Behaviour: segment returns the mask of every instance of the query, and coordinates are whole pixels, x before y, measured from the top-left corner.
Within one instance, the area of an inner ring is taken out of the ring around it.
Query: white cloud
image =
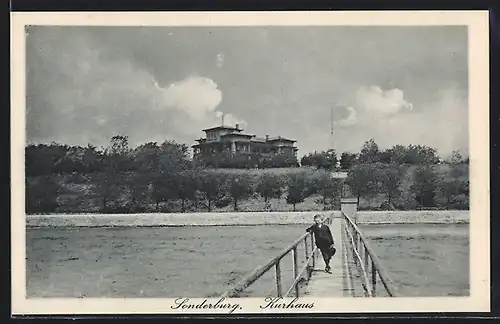
[[[370,118],[370,116],[366,116],[362,126],[365,131],[364,137],[358,140],[365,141],[367,133],[374,138],[381,148],[388,148],[396,144],[408,145],[411,144],[419,144],[428,145],[435,148],[442,154],[447,154],[456,149],[466,152],[468,151],[468,107],[466,94],[459,90],[454,88],[450,88],[440,92],[440,96],[436,101],[427,103],[425,106],[420,106],[410,114],[394,114],[390,115],[385,118]]]
[[[216,114],[218,106],[222,102],[223,94],[214,80],[203,76],[193,75],[165,85],[151,72],[124,59],[108,60],[88,37],[64,37],[58,30],[44,29],[42,38],[37,38],[32,46],[37,52],[30,52],[44,63],[32,70],[30,77],[34,80],[30,85],[30,91],[36,91],[36,98],[32,95],[28,101],[30,140],[34,141],[35,129],[39,139],[44,141],[61,140],[61,134],[65,134],[63,141],[72,144],[86,145],[88,140],[97,145],[104,145],[113,134],[118,133],[129,135],[132,144],[141,143],[150,140],[175,139],[179,141],[189,143],[200,135],[201,129],[220,124],[220,120]],[[230,114],[226,114],[225,120],[229,123],[238,123],[243,126],[245,122]],[[51,119],[43,116],[49,113],[53,114]]]
[[[394,114],[404,110],[412,110],[412,104],[404,99],[403,91],[397,88],[392,89],[385,91],[377,86],[371,86],[367,87],[362,87],[357,90],[356,97],[357,105],[364,110],[371,112],[383,114]]]
[[[192,76],[184,80],[170,84],[167,88],[163,89],[164,104],[169,107],[180,109],[187,113],[191,118],[199,120],[206,118],[206,113],[213,113],[222,100],[222,93],[218,88],[217,84],[213,80],[204,77]]]
[[[162,102],[157,102],[156,107],[160,109],[167,110],[174,109],[183,111],[188,117],[187,119],[177,116],[178,123],[186,125],[183,130],[187,137],[191,136],[193,138],[199,133],[201,129],[222,124],[222,116],[224,113],[224,125],[229,126],[234,126],[237,124],[244,129],[247,125],[247,122],[230,113],[224,112],[217,109],[222,100],[222,92],[213,80],[205,77],[196,76],[192,76],[183,80],[175,82],[165,88],[161,88],[156,81],[153,81],[156,87],[161,93],[163,100]]]
[[[161,91],[164,99],[163,105],[169,108],[173,108],[184,111],[191,119],[191,125],[198,127],[209,127],[215,124],[220,125],[222,122],[222,115],[224,114],[224,125],[233,125],[238,124],[242,127],[246,127],[247,122],[229,113],[225,113],[216,109],[222,101],[222,92],[214,81],[208,78],[197,76],[192,76],[183,80],[170,84],[167,88],[162,88],[154,81],[156,88]]]

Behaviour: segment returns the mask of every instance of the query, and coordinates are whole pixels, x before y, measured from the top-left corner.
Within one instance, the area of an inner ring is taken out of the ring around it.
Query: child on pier
[[[325,263],[325,272],[331,273],[331,269],[329,264],[331,259],[336,253],[336,249],[334,245],[334,239],[329,227],[325,224],[323,219],[321,215],[318,214],[314,216],[314,220],[315,224],[306,229],[307,232],[314,233],[315,243],[321,252]]]

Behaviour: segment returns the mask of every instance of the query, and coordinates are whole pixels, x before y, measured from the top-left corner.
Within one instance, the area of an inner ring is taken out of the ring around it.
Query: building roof
[[[252,137],[252,142],[258,142],[265,143],[266,141],[266,139],[265,138],[255,137],[253,139]]]
[[[245,137],[252,137],[256,136],[252,134],[238,133],[228,133],[226,134],[220,135],[220,137],[238,136]]]
[[[278,137],[268,138],[267,141],[268,142],[280,141],[291,142],[296,142],[296,140],[293,140],[289,139],[279,136]]]
[[[239,132],[243,130],[243,129],[235,127],[223,126],[218,126],[209,128],[201,130],[205,132],[207,131],[219,129],[231,130],[235,130]]]

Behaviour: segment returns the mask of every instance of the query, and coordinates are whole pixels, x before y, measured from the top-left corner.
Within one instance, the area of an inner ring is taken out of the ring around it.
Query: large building
[[[219,152],[246,153],[256,153],[262,156],[271,156],[275,154],[288,153],[296,155],[298,148],[294,147],[295,140],[284,138],[280,136],[276,137],[270,137],[267,135],[263,138],[256,137],[256,135],[244,133],[237,123],[235,127],[221,126],[214,127],[202,130],[206,133],[206,138],[201,138],[197,140],[198,144],[192,146],[194,151],[195,156],[215,153]]]

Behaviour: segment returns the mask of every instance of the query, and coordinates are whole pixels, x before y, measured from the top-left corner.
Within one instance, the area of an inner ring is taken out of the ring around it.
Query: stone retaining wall
[[[26,217],[26,227],[142,227],[165,226],[199,226],[263,225],[310,224],[313,222],[313,216],[318,213],[325,214],[332,214],[336,217],[340,217],[340,211],[330,212],[256,212],[234,213],[197,213],[163,214],[150,213],[142,214],[114,214],[110,215],[100,214],[70,215],[30,215]]]
[[[313,216],[318,213],[333,215],[333,217],[340,217],[340,211],[327,212],[321,211],[311,212],[256,212],[234,213],[199,213],[165,214],[148,213],[142,214],[116,214],[108,215],[104,214],[54,215],[26,215],[26,227],[144,227],[167,226],[210,226],[263,225],[312,224]],[[395,224],[428,223],[444,224],[451,223],[469,223],[469,211],[361,211],[357,213],[358,224]]]
[[[357,222],[360,224],[408,224],[415,223],[419,224],[428,223],[444,224],[453,223],[468,223],[470,211],[456,211],[359,211],[357,214]]]

